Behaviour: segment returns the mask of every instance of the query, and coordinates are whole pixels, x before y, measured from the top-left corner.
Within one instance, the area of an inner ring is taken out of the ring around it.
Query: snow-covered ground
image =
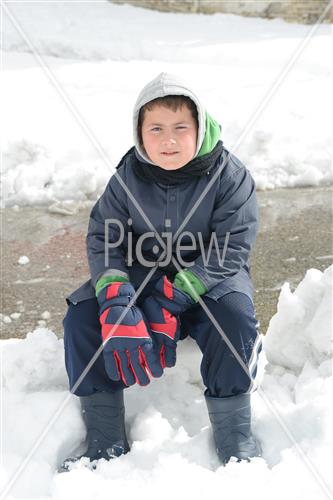
[[[63,355],[63,341],[58,339],[52,331],[42,328],[28,334],[26,339],[2,341],[3,438],[0,498],[20,498],[85,499],[132,498],[149,500],[179,498],[197,499],[222,497],[239,499],[272,500],[290,499],[317,500],[330,498],[328,488],[333,486],[331,470],[331,456],[332,436],[330,432],[331,415],[332,373],[330,340],[332,325],[332,265],[324,273],[315,269],[309,270],[295,291],[291,292],[288,283],[283,286],[280,294],[277,313],[272,319],[264,341],[265,353],[261,357],[258,379],[259,389],[253,394],[253,428],[263,447],[263,458],[256,458],[250,463],[231,463],[226,467],[219,467],[212,441],[199,369],[200,355],[195,343],[188,339],[179,344],[177,365],[145,388],[135,386],[125,391],[128,430],[132,448],[130,453],[110,462],[100,460],[95,472],[84,466],[84,459],[69,473],[57,474],[55,470],[60,461],[80,445],[85,436],[77,398],[68,394]]]
[[[322,25],[309,36],[313,27],[287,23],[281,20],[267,20],[226,15],[191,15],[164,13],[105,2],[26,2],[3,3],[1,116],[2,120],[3,178],[2,205],[65,205],[73,207],[92,202],[102,191],[116,164],[132,144],[131,115],[136,96],[144,84],[162,71],[174,72],[187,79],[197,90],[208,110],[222,124],[222,139],[245,163],[253,173],[259,189],[328,184],[332,182],[331,157],[331,121],[330,110],[331,68],[329,55],[331,46],[331,25]],[[238,139],[272,88],[270,97],[243,139],[239,144]]]

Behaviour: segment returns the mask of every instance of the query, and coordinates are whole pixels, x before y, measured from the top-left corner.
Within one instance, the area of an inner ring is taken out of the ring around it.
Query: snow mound
[[[8,343],[5,348],[5,358],[2,373],[4,386],[5,390],[26,392],[30,393],[35,392],[55,390],[67,390],[68,383],[64,367],[63,356],[63,340],[58,340],[53,332],[45,328],[38,328],[33,332],[29,332],[25,339],[12,341]]]
[[[277,464],[281,467],[286,456],[290,456],[291,451],[295,453],[307,464],[308,472],[320,482],[324,490],[329,477],[328,466],[332,444],[332,435],[330,430],[331,412],[330,395],[333,389],[332,370],[332,278],[333,266],[329,266],[324,272],[314,269],[309,270],[294,292],[291,292],[289,283],[285,283],[282,287],[278,302],[277,313],[272,317],[263,344],[268,363],[265,368],[265,374],[259,392],[263,394],[266,403],[276,416],[275,421],[271,421],[271,415],[266,415],[261,421],[259,433],[265,435],[265,430],[269,429],[273,436],[285,429],[281,440],[272,440],[269,449],[265,447],[267,460],[272,464]]]
[[[69,151],[64,158],[56,157],[42,146],[25,139],[10,143],[4,153],[3,198],[3,205],[10,206],[45,205],[49,206],[64,201],[81,202],[81,203],[94,201],[103,189],[110,175],[110,171],[107,166],[95,159],[89,160],[89,154],[85,155],[77,151]]]
[[[9,494],[11,498],[38,498],[67,499],[71,497],[83,499],[119,497],[155,500],[183,495],[194,500],[222,492],[227,496],[260,500],[288,498],[324,499],[332,482],[330,467],[332,437],[330,433],[330,396],[332,389],[331,358],[329,331],[332,311],[331,290],[332,266],[323,273],[312,268],[292,294],[287,283],[282,287],[276,315],[272,318],[264,342],[265,353],[261,355],[259,374],[259,388],[253,395],[253,428],[262,445],[264,458],[256,458],[250,463],[231,463],[226,467],[219,466],[214,448],[203,395],[204,388],[200,376],[200,352],[194,341],[189,338],[179,344],[177,366],[167,370],[162,378],[153,380],[147,388],[131,387],[125,391],[126,421],[131,448],[131,453],[109,462],[100,460],[94,473],[81,459],[68,474],[55,474],[56,467],[62,459],[82,445],[85,435],[77,398],[69,394],[63,356],[63,341],[45,328],[39,328],[22,340],[2,340],[2,381],[4,408],[3,431],[3,448],[6,459],[2,461],[0,491]]]
[[[315,269],[308,270],[304,278],[293,294],[291,291],[289,283],[285,283],[282,287],[277,307],[278,313],[271,319],[265,340],[265,349],[268,361],[273,364],[292,370],[299,374],[306,364],[310,363],[315,367],[326,366],[332,355],[331,337],[332,333],[332,281],[333,266],[329,266],[324,273]]]

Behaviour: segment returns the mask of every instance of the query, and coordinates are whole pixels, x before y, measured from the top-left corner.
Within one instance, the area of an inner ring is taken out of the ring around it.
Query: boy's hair
[[[142,145],[142,126],[144,118],[144,114],[146,110],[150,111],[157,105],[161,105],[171,110],[176,111],[184,105],[190,110],[192,115],[195,120],[197,129],[199,125],[198,118],[198,113],[196,105],[189,97],[181,95],[167,95],[169,96],[161,97],[157,98],[150,101],[141,107],[138,118],[138,136]]]

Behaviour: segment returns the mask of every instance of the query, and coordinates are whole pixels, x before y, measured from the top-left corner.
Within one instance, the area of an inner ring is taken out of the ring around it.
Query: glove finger
[[[176,349],[177,345],[174,343],[167,343],[167,341],[164,345],[165,349],[164,350],[164,356],[166,367],[171,367],[175,366],[176,362]]]
[[[130,353],[130,361],[132,370],[137,383],[142,386],[146,386],[150,383],[150,379],[144,367],[145,366],[140,363],[140,353],[139,351],[140,347],[137,348],[139,349],[132,350]]]
[[[163,345],[163,335],[153,332],[152,331],[151,336],[153,343],[153,351],[159,353]]]
[[[152,377],[157,378],[161,377],[163,373],[163,367],[159,358],[151,343],[146,343],[139,347],[140,355],[140,361],[141,365],[146,367]]]
[[[124,383],[128,386],[134,385],[136,382],[133,372],[130,365],[129,355],[127,352],[118,350],[116,355],[118,360],[118,364],[121,375],[121,377]]]
[[[117,365],[117,363],[116,359],[114,355],[114,351],[108,350],[104,350],[103,353],[105,368],[106,371],[109,378],[114,381],[118,381],[121,379],[121,375]]]
[[[164,336],[155,332],[152,332],[151,336],[153,343],[153,350],[154,352],[159,354],[159,362],[163,370],[166,366],[164,356],[164,345],[163,340]]]

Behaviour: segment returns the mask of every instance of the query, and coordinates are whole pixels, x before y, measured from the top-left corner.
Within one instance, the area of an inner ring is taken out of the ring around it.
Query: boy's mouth
[[[163,152],[160,154],[167,156],[172,156],[179,153],[178,152],[178,151],[174,152]]]

